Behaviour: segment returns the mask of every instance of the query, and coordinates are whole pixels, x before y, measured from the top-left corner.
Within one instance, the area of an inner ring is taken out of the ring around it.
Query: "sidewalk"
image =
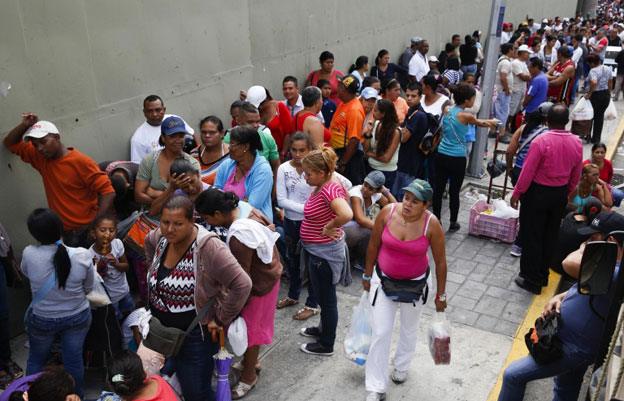
[[[452,323],[452,361],[450,366],[435,366],[428,351],[426,334],[434,311],[432,294],[425,308],[421,321],[417,349],[408,380],[402,385],[389,384],[388,400],[484,401],[489,399],[496,400],[497,391],[492,391],[507,359],[515,359],[525,352],[520,340],[524,334],[524,329],[518,329],[523,322],[535,320],[533,316],[527,316],[527,310],[531,307],[531,313],[541,310],[546,294],[534,301],[535,297],[514,285],[513,280],[519,269],[519,259],[509,256],[509,245],[468,235],[468,220],[471,203],[464,196],[462,190],[459,220],[462,227],[458,232],[447,234],[446,245],[448,268],[447,293],[449,300],[449,317]],[[364,400],[364,369],[345,358],[342,344],[349,324],[352,309],[357,303],[361,294],[360,273],[353,271],[354,282],[351,287],[338,287],[339,322],[335,353],[333,357],[318,357],[301,353],[299,346],[308,340],[298,334],[301,327],[318,323],[318,316],[302,323],[291,318],[297,307],[277,311],[274,343],[261,350],[262,371],[257,386],[245,399],[251,401],[267,400],[278,401]],[[530,385],[525,400],[544,401],[551,399],[552,380],[543,380]],[[89,370],[87,374],[88,391],[87,399],[94,399],[102,388],[103,379],[102,372]],[[610,146],[609,152],[615,151],[617,121],[606,121],[602,140]],[[25,339],[23,335],[13,340],[15,358],[20,365],[25,366],[27,351],[23,346]],[[467,178],[465,185],[487,186],[489,176],[478,180]],[[448,206],[446,202],[443,207],[443,222],[448,223]],[[618,112],[624,116],[624,102],[617,102]],[[286,294],[287,282],[283,282],[280,297]],[[584,145],[584,152],[588,156],[591,145]],[[430,292],[435,295],[435,282]]]

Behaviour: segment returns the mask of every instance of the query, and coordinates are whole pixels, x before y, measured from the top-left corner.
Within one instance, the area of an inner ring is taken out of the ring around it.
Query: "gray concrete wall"
[[[74,0],[2,0],[0,16],[0,81],[8,81],[14,86],[8,97],[0,99],[0,132],[5,132],[17,123],[23,111],[36,111],[41,118],[55,121],[61,130],[65,144],[79,148],[96,160],[128,158],[130,134],[143,121],[141,99],[154,92],[164,98],[168,111],[181,115],[194,125],[202,117],[212,112],[226,119],[229,103],[237,97],[238,91],[255,83],[264,83],[277,97],[281,96],[281,77],[292,73],[304,81],[307,72],[318,67],[318,54],[327,48],[335,53],[337,67],[343,70],[360,54],[367,54],[372,61],[379,48],[388,48],[395,60],[411,36],[418,35],[429,39],[432,54],[436,54],[452,33],[467,34],[476,29],[487,30],[490,1],[404,0],[379,1],[367,0],[231,0],[227,1],[187,0],[174,2],[162,0],[116,0],[96,1]],[[0,219],[10,231],[19,250],[31,240],[25,229],[25,216],[35,207],[47,205],[40,180],[35,171],[2,148],[0,152]],[[509,2],[505,20],[517,22],[528,13],[537,17],[575,14],[576,0],[524,0]]]

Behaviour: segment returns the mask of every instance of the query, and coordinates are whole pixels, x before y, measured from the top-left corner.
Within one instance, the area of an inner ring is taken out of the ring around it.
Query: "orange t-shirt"
[[[91,158],[72,148],[68,148],[68,153],[59,159],[48,160],[38,152],[30,142],[20,142],[8,148],[11,152],[19,156],[25,162],[30,164],[41,174],[49,207],[57,213],[62,220],[65,230],[72,230],[90,224],[95,218],[98,207],[98,196],[115,192],[108,177]]]
[[[402,124],[406,116],[409,109],[409,107],[405,99],[401,97],[398,97],[393,103],[395,107],[396,112],[398,119],[399,124]]]
[[[171,387],[161,376],[157,375],[153,375],[149,377],[149,380],[155,380],[158,384],[158,389],[156,393],[153,397],[147,398],[143,398],[137,399],[134,401],[177,401],[178,399],[175,393]]]
[[[330,125],[331,139],[330,144],[335,149],[339,149],[344,148],[349,139],[353,138],[362,139],[362,130],[365,114],[363,107],[358,98],[355,98],[348,102],[340,104],[335,112]],[[345,132],[348,138],[345,141]]]

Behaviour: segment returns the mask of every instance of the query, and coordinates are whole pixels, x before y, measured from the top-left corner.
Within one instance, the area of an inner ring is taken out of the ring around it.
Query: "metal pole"
[[[482,119],[486,119],[490,118],[492,107],[492,99],[499,52],[502,26],[504,18],[506,0],[492,0],[492,4],[489,29],[485,52],[485,58],[481,88],[482,90],[482,105],[478,116]],[[472,177],[480,178],[484,175],[483,160],[487,143],[489,129],[478,126],[476,134],[476,139],[470,159],[467,174]]]

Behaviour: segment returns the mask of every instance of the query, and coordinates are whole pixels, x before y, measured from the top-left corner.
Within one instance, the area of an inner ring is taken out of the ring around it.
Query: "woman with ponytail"
[[[86,296],[93,288],[94,268],[89,251],[85,249],[68,247],[61,242],[63,226],[59,217],[53,210],[40,208],[33,211],[28,217],[27,224],[29,232],[40,244],[30,245],[23,250],[21,269],[30,282],[33,299],[25,317],[30,346],[27,367],[27,375],[41,372],[50,356],[50,351],[55,337],[60,337],[62,359],[65,370],[74,378],[76,385],[76,393],[81,397],[83,393],[84,371],[82,355],[84,342],[91,322],[91,314]]]
[[[363,85],[363,81],[366,76],[369,69],[369,62],[367,56],[362,55],[357,58],[354,64],[351,65],[349,69],[349,74],[354,75],[358,80],[360,89]]]
[[[125,351],[115,356],[109,365],[107,370],[107,380],[114,393],[120,397],[124,401],[176,401],[179,399],[169,384],[160,375],[147,376],[145,372],[140,358],[137,354],[130,351]],[[103,397],[99,399],[107,399]]]

